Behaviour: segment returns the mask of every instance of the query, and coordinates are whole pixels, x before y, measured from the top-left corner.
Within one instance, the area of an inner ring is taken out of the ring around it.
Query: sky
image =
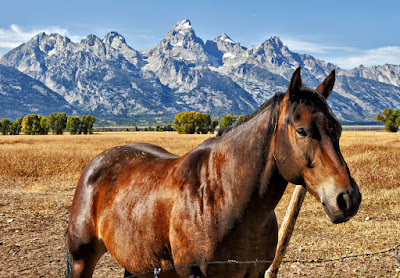
[[[318,1],[310,0],[263,1],[243,0],[218,1],[218,0],[187,1],[117,0],[109,1],[95,0],[43,1],[20,0],[16,1],[0,1],[0,56],[30,39],[39,32],[57,33],[68,37],[76,43],[91,33],[101,38],[111,31],[116,31],[125,37],[128,45],[137,50],[143,50],[157,45],[171,28],[178,22],[189,18],[197,36],[206,41],[225,33],[233,40],[246,47],[259,45],[272,36],[278,35],[284,44],[293,52],[310,54],[315,57],[335,64],[344,69],[356,68],[361,64],[365,66],[389,64],[400,65],[400,0],[363,1],[355,0]]]

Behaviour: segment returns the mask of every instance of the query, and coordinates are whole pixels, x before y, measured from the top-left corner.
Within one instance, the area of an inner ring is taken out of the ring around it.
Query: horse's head
[[[302,185],[321,202],[327,215],[332,222],[337,223],[344,222],[356,214],[361,200],[361,195],[357,185],[352,177],[339,148],[339,139],[342,131],[340,123],[335,119],[326,101],[334,86],[335,76],[334,71],[314,90],[302,85],[299,67],[293,75],[287,91],[280,105],[280,111],[276,126],[274,142],[274,152],[277,166],[282,176],[289,182]]]

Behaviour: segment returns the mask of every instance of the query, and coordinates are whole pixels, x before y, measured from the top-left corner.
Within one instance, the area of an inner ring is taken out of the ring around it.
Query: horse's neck
[[[272,152],[273,127],[269,126],[271,113],[268,111],[257,116],[226,134],[220,139],[219,148],[215,153],[225,158],[225,163],[221,163],[217,166],[223,167],[220,170],[223,189],[228,192],[232,202],[234,202],[239,213],[248,208],[250,202],[257,202],[264,203],[262,210],[267,206],[269,210],[273,210],[280,198],[285,188],[286,184],[282,179],[276,167]]]

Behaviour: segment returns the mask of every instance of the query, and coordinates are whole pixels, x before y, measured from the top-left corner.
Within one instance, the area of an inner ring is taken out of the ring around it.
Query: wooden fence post
[[[282,261],[291,237],[297,217],[301,208],[303,201],[307,191],[303,186],[297,185],[294,191],[290,202],[284,217],[283,221],[279,230],[279,238],[276,252],[275,257],[273,262],[265,273],[264,278],[276,278],[279,267]]]

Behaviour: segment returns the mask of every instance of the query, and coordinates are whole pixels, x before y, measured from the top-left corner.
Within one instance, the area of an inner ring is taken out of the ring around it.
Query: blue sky
[[[221,1],[215,0],[189,1],[132,1],[93,1],[77,0],[61,1],[20,0],[0,2],[0,56],[22,43],[27,41],[41,30],[50,33],[56,32],[69,37],[72,41],[78,41],[90,34],[94,34],[101,38],[110,31],[116,31],[123,35],[131,47],[137,50],[142,50],[155,46],[178,21],[189,18],[197,35],[205,41],[226,33],[235,41],[246,47],[250,45],[257,46],[270,37],[276,35],[294,52],[310,54],[317,58],[334,63],[343,68],[352,68],[362,64],[366,66],[384,64],[400,64],[400,1],[392,0],[384,1],[356,0],[316,1],[312,0],[260,1]]]

